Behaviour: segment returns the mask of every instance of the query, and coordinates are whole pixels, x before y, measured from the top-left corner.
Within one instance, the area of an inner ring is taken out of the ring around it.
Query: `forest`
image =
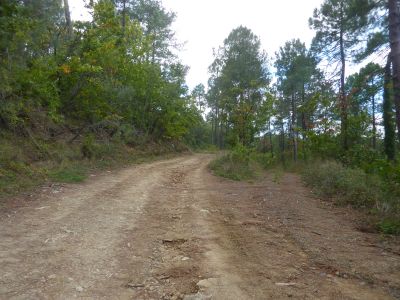
[[[265,53],[258,36],[243,25],[234,28],[214,53],[214,61],[210,62],[208,85],[199,84],[191,91],[184,80],[189,67],[182,64],[178,54],[181,47],[172,28],[176,15],[166,9],[160,0],[88,0],[87,7],[91,15],[91,21],[72,21],[68,0],[11,0],[0,3],[0,192],[8,193],[31,186],[45,179],[78,181],[85,176],[84,166],[104,165],[138,159],[140,155],[203,149],[224,150],[210,166],[217,174],[234,179],[251,179],[259,170],[279,167],[300,172],[304,181],[319,195],[366,211],[377,228],[385,233],[400,234],[400,0],[325,0],[309,18],[309,25],[316,33],[310,46],[298,39],[289,40],[275,53]],[[360,65],[358,72],[348,75],[349,64]]]

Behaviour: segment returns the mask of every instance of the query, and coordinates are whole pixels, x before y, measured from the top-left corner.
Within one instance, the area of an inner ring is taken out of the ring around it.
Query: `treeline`
[[[158,0],[109,0],[89,1],[87,7],[91,15],[91,21],[72,21],[67,0],[10,0],[0,3],[0,130],[29,138],[36,135],[49,139],[68,134],[69,141],[74,141],[90,134],[112,137],[117,136],[133,144],[150,140],[181,140],[186,138],[193,143],[199,142],[188,135],[204,126],[201,115],[188,94],[185,78],[187,67],[181,64],[175,54],[179,46],[170,27],[176,15],[166,10]]]
[[[298,39],[287,41],[273,57],[267,57],[260,47],[260,40],[247,28],[241,26],[232,31],[215,53],[215,58],[210,67],[209,89],[202,97],[209,107],[207,119],[212,128],[212,142],[219,147],[234,149],[229,154],[215,160],[211,166],[216,174],[234,179],[247,179],[256,176],[258,168],[277,164],[301,169],[304,181],[322,196],[356,207],[366,208],[372,217],[372,223],[383,232],[400,234],[400,168],[398,151],[400,144],[400,0],[326,0],[314,12],[309,21],[310,28],[315,30],[316,34],[309,48]],[[349,64],[359,64],[363,66],[357,73],[347,76]]]
[[[208,119],[213,129],[212,143],[222,147],[238,144],[246,146],[258,146],[274,155],[280,155],[282,159],[288,159],[289,153],[293,160],[312,156],[325,157],[340,157],[348,161],[371,161],[372,157],[379,159],[385,157],[391,161],[395,160],[400,137],[400,24],[399,1],[355,0],[325,0],[309,20],[310,27],[317,32],[309,49],[298,39],[287,41],[271,59],[260,48],[260,41],[249,29],[242,27],[235,28],[215,53],[215,59],[210,68],[209,90],[204,98],[210,108]],[[349,63],[357,64],[364,63],[364,67],[359,72],[346,77]]]

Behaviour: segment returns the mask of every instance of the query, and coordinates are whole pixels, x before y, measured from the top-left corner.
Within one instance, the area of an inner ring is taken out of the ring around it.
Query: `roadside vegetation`
[[[342,163],[335,161],[320,161],[309,164],[301,171],[303,179],[307,185],[311,187],[314,193],[325,199],[329,199],[339,205],[350,205],[354,208],[363,209],[369,216],[369,221],[373,223],[380,231],[390,234],[400,234],[400,201],[399,203],[400,192],[399,185],[395,186],[398,179],[394,181],[386,176],[388,173],[381,175],[365,172],[362,168],[346,167]],[[393,172],[400,174],[398,170]]]
[[[91,1],[86,5],[92,17],[90,21],[71,21],[68,1],[41,0],[32,2],[11,0],[0,4],[0,195],[11,194],[37,185],[47,180],[66,182],[81,182],[94,169],[123,165],[127,163],[194,148],[205,148],[209,139],[209,125],[202,119],[202,107],[197,104],[202,98],[201,89],[192,94],[185,83],[187,67],[181,64],[175,53],[179,46],[171,29],[175,14],[166,10],[160,2],[155,0],[135,1],[113,1],[109,0]]]
[[[97,141],[92,138],[70,144],[66,143],[61,140],[52,143],[38,140],[34,143],[24,138],[3,137],[0,147],[0,195],[5,196],[14,194],[34,187],[45,182],[76,183],[82,182],[91,174],[100,170],[112,169],[130,164],[140,163],[173,156],[179,153],[191,151],[184,143],[162,141],[158,143],[147,143],[143,145],[132,147],[120,140]]]
[[[319,196],[337,203],[364,210],[375,227],[386,233],[398,234],[400,230],[400,157],[398,153],[400,146],[400,56],[399,34],[400,4],[397,0],[378,1],[372,0],[350,1],[325,0],[309,19],[310,28],[317,32],[310,46],[297,39],[287,41],[275,54],[272,64],[260,47],[260,40],[248,28],[241,26],[232,31],[215,54],[215,58],[210,67],[209,89],[206,98],[210,111],[208,118],[212,124],[212,142],[222,149],[232,149],[228,153],[214,161],[211,166],[215,174],[237,180],[254,178],[262,167],[275,170],[274,180],[278,181],[282,169],[301,173],[305,182]],[[365,65],[359,71],[350,75],[346,72],[349,63]]]
[[[319,160],[291,162],[282,163],[279,158],[273,158],[270,153],[261,153],[254,149],[237,147],[229,151],[225,151],[210,163],[209,167],[215,175],[238,181],[253,181],[261,178],[267,174],[271,175],[271,180],[279,184],[281,179],[285,172],[295,172],[301,176],[305,184],[311,188],[314,195],[340,206],[350,206],[355,209],[360,209],[366,213],[366,225],[372,230],[377,230],[389,234],[400,234],[400,189],[397,183],[399,178],[388,178],[387,174],[400,174],[398,170],[387,170],[379,169],[379,174],[375,172],[368,172],[358,167],[347,166],[337,160]],[[386,168],[391,168],[391,164],[387,164]]]
[[[208,165],[215,175],[238,181],[245,180],[254,180],[263,175],[264,170],[270,167],[274,161],[274,160],[269,153],[261,153],[242,146],[237,146],[230,151],[226,151],[221,153]]]
[[[12,0],[0,5],[0,193],[14,193],[44,181],[81,182],[94,169],[121,165],[150,157],[192,149],[220,149],[226,152],[209,165],[215,174],[236,180],[254,180],[267,168],[274,166],[301,172],[304,180],[318,195],[336,202],[365,210],[373,217],[378,228],[385,233],[400,233],[400,42],[400,0],[325,0],[309,19],[310,27],[316,34],[310,46],[297,39],[286,41],[273,56],[266,55],[258,36],[245,26],[234,28],[214,53],[214,59],[209,67],[208,87],[200,84],[190,90],[184,82],[188,67],[183,65],[177,56],[179,45],[171,26],[177,16],[165,8],[160,0],[99,0],[86,3],[92,19],[88,21],[72,21],[70,15],[68,1],[39,0],[33,2]],[[349,63],[363,65],[356,73],[348,74]],[[277,182],[282,173],[277,171],[274,177]]]

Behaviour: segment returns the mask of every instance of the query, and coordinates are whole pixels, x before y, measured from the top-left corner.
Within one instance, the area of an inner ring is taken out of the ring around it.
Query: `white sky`
[[[166,8],[177,13],[177,19],[173,26],[178,42],[186,42],[179,56],[184,64],[191,67],[186,81],[191,89],[200,82],[206,85],[209,75],[207,70],[213,59],[212,50],[223,44],[223,40],[228,36],[231,30],[241,25],[248,27],[261,38],[262,46],[270,57],[274,57],[275,52],[287,41],[294,38],[299,38],[308,45],[315,34],[308,28],[308,20],[312,15],[314,9],[320,6],[323,0],[191,0],[161,0]],[[70,6],[73,20],[85,18],[85,12],[83,6],[84,0],[70,0]]]

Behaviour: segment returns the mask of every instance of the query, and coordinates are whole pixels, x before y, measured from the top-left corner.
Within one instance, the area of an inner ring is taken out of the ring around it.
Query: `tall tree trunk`
[[[373,95],[372,100],[372,127],[373,125],[372,132],[372,145],[373,149],[376,149],[376,110],[375,95]]]
[[[393,90],[394,102],[396,110],[396,121],[398,132],[398,138],[400,142],[400,19],[399,4],[399,0],[388,0],[389,22],[389,35],[391,51],[391,57],[393,69],[392,75],[393,81]]]
[[[291,126],[293,145],[293,159],[296,163],[297,159],[298,146],[297,143],[297,135],[296,122],[297,118],[296,113],[295,99],[295,95],[293,93],[292,95],[291,103],[292,107],[292,115]]]
[[[341,65],[340,88],[340,98],[341,120],[341,129],[342,141],[343,149],[346,150],[348,149],[348,122],[347,118],[349,113],[347,112],[348,108],[347,99],[345,91],[345,81],[346,63],[346,59],[345,55],[344,44],[343,29],[341,29],[340,36],[340,53]]]
[[[307,153],[306,152],[307,137],[308,129],[307,131],[306,113],[303,111],[302,110],[301,117],[302,135],[302,147],[303,157],[304,161],[307,157],[306,158]],[[303,82],[302,87],[302,105],[306,104],[305,103],[305,87]]]
[[[124,37],[125,35],[126,19],[126,1],[128,0],[123,0],[122,7],[122,31]]]
[[[285,162],[285,132],[284,127],[283,120],[281,120],[281,160],[284,165]]]
[[[384,138],[384,147],[385,153],[389,161],[393,161],[395,158],[395,123],[393,117],[393,110],[392,95],[391,91],[392,87],[391,77],[392,79],[391,70],[391,63],[390,56],[389,54],[385,68],[384,83],[384,88],[383,111],[383,122],[385,135]]]
[[[220,136],[219,129],[220,117],[218,104],[217,103],[216,110],[215,127],[215,138],[216,146],[219,147],[220,147]]]
[[[211,127],[212,125],[211,132],[211,145],[215,144],[214,143],[214,129],[215,115],[214,115],[211,121]]]
[[[64,4],[64,11],[66,22],[66,23],[68,34],[69,39],[72,35],[73,30],[72,29],[72,23],[70,13],[69,7],[69,3],[68,0],[63,0]]]
[[[281,130],[280,138],[281,156],[281,161],[284,165],[285,161],[285,127],[283,125],[283,120],[280,120]]]
[[[270,146],[270,150],[272,158],[274,157],[273,143],[272,138],[271,123],[271,122],[269,119],[268,126],[269,134]]]

